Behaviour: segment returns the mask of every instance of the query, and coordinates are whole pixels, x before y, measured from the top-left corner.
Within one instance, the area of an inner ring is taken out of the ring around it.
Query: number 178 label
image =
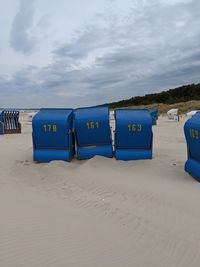
[[[57,131],[57,125],[47,124],[49,125],[43,125],[44,132],[52,132],[56,133]]]

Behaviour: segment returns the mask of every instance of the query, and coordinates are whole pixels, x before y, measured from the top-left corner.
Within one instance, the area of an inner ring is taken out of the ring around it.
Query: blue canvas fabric
[[[75,135],[77,147],[77,155],[78,159],[86,159],[91,158],[98,155],[100,156],[111,157],[113,156],[111,133],[109,122],[109,109],[106,105],[102,107],[95,107],[79,108],[75,110],[74,115],[74,125]]]
[[[198,111],[193,117],[186,121],[185,125],[184,126],[184,131],[187,144],[188,156],[188,158],[185,164],[185,171],[192,175],[193,177],[199,181],[200,181],[200,114]]]
[[[3,117],[3,113],[4,112],[0,111],[0,135],[4,134],[4,128]]]
[[[149,111],[152,118],[152,124],[155,125],[157,124],[158,116],[158,110],[157,109],[153,109]]]
[[[72,130],[73,116],[73,109],[42,109],[33,117],[32,124],[33,151],[33,157],[34,161],[43,162],[48,162],[54,160],[58,160],[69,161],[73,158],[74,154],[74,139]]]
[[[116,127],[115,136],[115,156],[117,160],[131,160],[148,159],[152,159],[152,145],[153,141],[152,124],[152,118],[148,110],[124,109],[116,109],[115,112]]]

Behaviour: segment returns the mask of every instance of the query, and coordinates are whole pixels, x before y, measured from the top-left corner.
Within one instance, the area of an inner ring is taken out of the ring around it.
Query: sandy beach
[[[154,137],[154,160],[125,162],[107,158],[97,157],[89,160],[79,161],[75,158],[71,163],[61,162],[53,162],[46,164],[37,164],[32,161],[32,149],[31,124],[28,120],[28,116],[24,114],[22,118],[22,135],[0,135],[0,267],[7,267],[102,267],[200,267],[200,211],[200,184],[184,171],[184,165],[187,155],[186,144],[183,133],[183,125],[186,119],[182,117],[179,123],[175,122],[168,122],[166,117],[159,117],[158,125],[153,127]]]

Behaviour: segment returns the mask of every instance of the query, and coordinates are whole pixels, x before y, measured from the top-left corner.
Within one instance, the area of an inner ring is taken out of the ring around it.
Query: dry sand
[[[183,168],[186,157],[186,146],[182,130],[185,119],[183,117],[180,122],[167,122],[165,117],[161,117],[154,129],[154,159],[150,161],[132,161],[126,162],[98,157],[84,161],[78,161],[74,159],[71,163],[59,162],[52,162],[48,164],[36,164],[32,162],[31,124],[27,122],[24,114],[23,131],[22,135],[0,135],[0,267],[64,267],[68,266],[85,267],[180,267],[200,267],[200,184],[186,173]]]

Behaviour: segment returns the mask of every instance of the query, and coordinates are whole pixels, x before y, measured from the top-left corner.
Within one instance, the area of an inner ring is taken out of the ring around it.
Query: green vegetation
[[[142,108],[149,109],[158,109],[160,115],[161,114],[167,113],[167,111],[174,108],[178,108],[179,112],[179,114],[185,114],[190,111],[193,110],[200,110],[200,100],[194,100],[192,101],[182,102],[171,104],[156,104],[133,106],[125,107],[127,108],[144,109]]]
[[[188,110],[189,109],[185,110],[185,103],[180,103],[183,102],[190,101],[189,107],[190,105],[191,107],[191,102],[193,105],[190,110],[193,109],[200,109],[200,102],[196,103],[196,102],[191,100],[200,100],[200,84],[190,84],[192,85],[187,85],[165,91],[159,93],[149,94],[144,95],[146,96],[134,97],[126,100],[122,100],[117,102],[109,103],[108,104],[110,108],[115,108],[137,106],[137,107],[142,105],[142,107],[146,106],[147,105],[153,105],[154,109],[165,105],[167,110],[169,106],[174,106],[173,104],[178,103],[182,107],[183,111],[184,112]],[[177,104],[175,105],[178,108]],[[166,108],[164,108],[163,113],[165,109]],[[163,105],[158,105],[161,104]],[[195,108],[194,106],[195,103]]]

